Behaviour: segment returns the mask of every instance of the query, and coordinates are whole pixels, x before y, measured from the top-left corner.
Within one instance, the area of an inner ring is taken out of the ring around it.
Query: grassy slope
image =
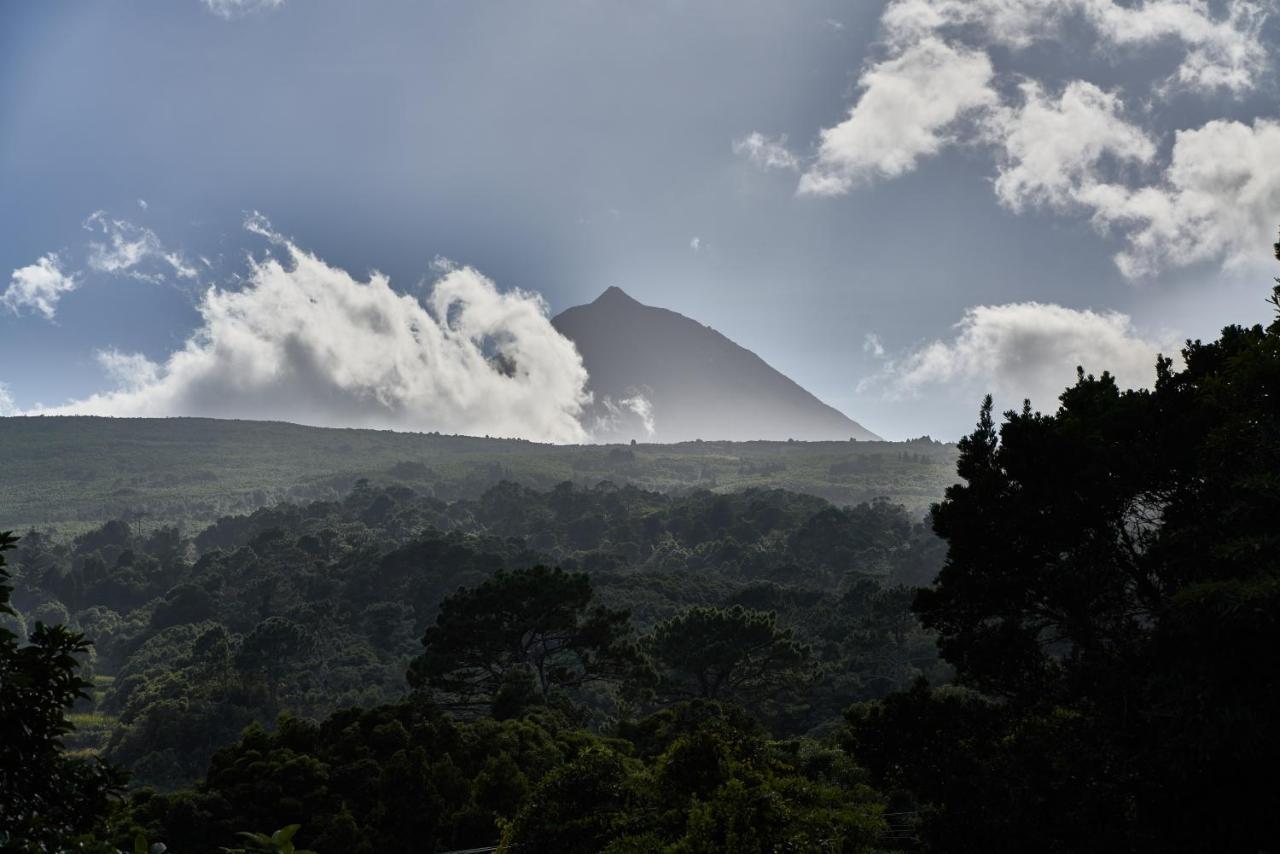
[[[933,443],[841,442],[697,442],[674,445],[604,446],[551,446],[515,440],[308,427],[282,423],[196,419],[112,419],[89,417],[0,417],[0,455],[4,473],[0,488],[0,528],[55,527],[71,533],[110,518],[144,513],[149,521],[202,525],[226,513],[245,511],[280,500],[337,497],[361,476],[380,483],[399,482],[446,500],[476,495],[503,478],[546,489],[564,480],[593,484],[605,479],[663,491],[702,488],[724,491],[756,486],[780,487],[815,494],[844,505],[883,496],[920,513],[954,480],[955,447]],[[852,461],[860,472],[832,475],[831,465]]]

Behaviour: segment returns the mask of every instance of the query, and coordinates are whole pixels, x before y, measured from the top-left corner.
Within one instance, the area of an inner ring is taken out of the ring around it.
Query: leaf
[[[278,830],[271,836],[272,841],[278,844],[282,844],[290,841],[300,828],[301,824],[292,824]]]

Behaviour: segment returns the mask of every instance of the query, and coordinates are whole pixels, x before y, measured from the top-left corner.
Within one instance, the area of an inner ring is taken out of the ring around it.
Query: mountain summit
[[[746,349],[707,326],[675,312],[642,304],[617,287],[609,287],[592,303],[567,309],[552,320],[556,329],[575,343],[590,375],[589,386],[596,399],[587,416],[587,426],[599,437],[615,440],[635,439],[668,442],[704,440],[874,440],[880,438],[818,399]]]

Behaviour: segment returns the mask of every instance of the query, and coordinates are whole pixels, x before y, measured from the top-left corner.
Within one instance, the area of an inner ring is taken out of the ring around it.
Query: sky
[[[1079,365],[1137,387],[1153,380],[1155,355],[1231,324],[1266,321],[1280,203],[1279,21],[1273,0],[890,0],[886,2],[711,0],[354,3],[343,0],[75,0],[0,7],[0,414],[78,412],[123,415],[205,415],[590,441],[579,421],[587,374],[547,317],[616,285],[642,302],[676,310],[715,328],[881,436],[955,439],[972,427],[982,394],[1048,411]]]

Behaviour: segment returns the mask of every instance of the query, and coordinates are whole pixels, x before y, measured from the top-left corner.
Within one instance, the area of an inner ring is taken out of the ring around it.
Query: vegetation
[[[243,514],[281,502],[339,501],[362,478],[377,486],[403,486],[444,501],[475,499],[502,480],[546,491],[565,481],[584,488],[604,480],[659,492],[682,493],[698,489],[727,492],[756,488],[778,488],[820,496],[840,506],[884,498],[922,515],[954,478],[955,447],[924,438],[910,442],[692,442],[672,445],[556,446],[514,440],[368,430],[315,428],[281,423],[184,418],[132,419],[45,416],[0,418],[0,458],[7,460],[6,489],[0,491],[0,517],[17,530],[36,527],[77,535],[115,518],[152,528],[176,525],[195,532],[226,514]]]
[[[1058,413],[1009,412],[997,430],[987,400],[976,431],[961,444],[959,472],[964,479],[933,512],[934,529],[948,541],[947,560],[934,586],[919,591],[914,606],[967,691],[916,689],[852,711],[851,750],[871,768],[879,785],[900,792],[921,808],[928,847],[935,850],[1258,851],[1273,845],[1280,826],[1263,780],[1280,760],[1280,741],[1271,720],[1280,700],[1280,677],[1257,657],[1280,640],[1280,311],[1271,327],[1228,327],[1217,342],[1188,342],[1181,372],[1162,360],[1154,390],[1120,392],[1110,376],[1083,377],[1063,394]]]
[[[63,626],[49,626],[37,621],[24,644],[11,629],[0,627],[0,731],[5,735],[0,741],[0,847],[7,851],[36,852],[58,849],[79,837],[88,837],[101,828],[109,799],[124,782],[116,771],[96,761],[67,757],[61,739],[71,728],[66,711],[89,685],[77,673],[77,656],[85,655],[89,646],[82,636]],[[9,603],[12,592],[4,552],[13,548],[16,540],[10,532],[0,532],[0,614],[16,615]]]
[[[1013,410],[997,425],[989,398],[959,451],[958,482],[932,510],[932,533],[888,501],[838,508],[819,498],[778,490],[667,494],[608,483],[537,490],[508,481],[451,504],[404,487],[358,483],[343,500],[288,504],[220,519],[195,536],[113,520],[69,540],[33,531],[15,553],[13,585],[0,553],[0,831],[6,851],[147,851],[151,839],[180,851],[410,852],[489,846],[517,852],[1043,851],[1269,851],[1280,829],[1264,779],[1280,760],[1272,712],[1280,703],[1280,679],[1264,657],[1280,640],[1280,286],[1270,327],[1228,327],[1215,342],[1188,342],[1180,371],[1161,359],[1154,389],[1122,392],[1109,375],[1079,377],[1053,414]],[[115,768],[65,749],[72,718],[111,729],[102,754],[134,775],[127,795]],[[79,672],[107,674],[96,702]]]

